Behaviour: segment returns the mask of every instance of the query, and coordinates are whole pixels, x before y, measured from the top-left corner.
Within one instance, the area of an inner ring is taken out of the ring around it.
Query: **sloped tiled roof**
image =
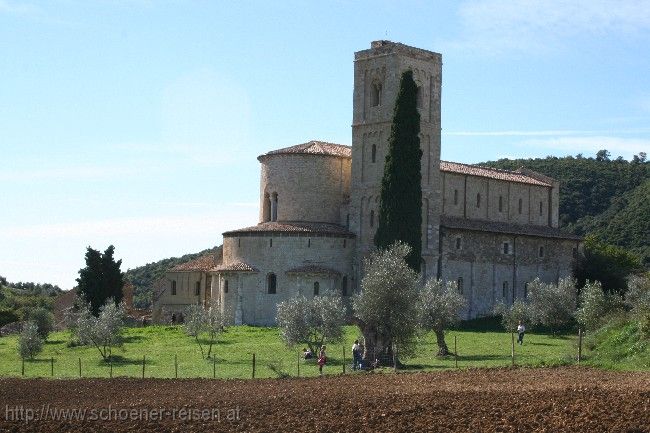
[[[267,156],[285,154],[302,154],[315,155],[334,156],[346,158],[351,158],[351,147],[343,145],[319,141],[313,140],[306,143],[267,152],[267,153],[258,157],[258,161]]]
[[[479,166],[445,161],[440,161],[440,168],[441,171],[450,173],[483,177],[506,181],[522,183],[549,187],[553,185],[549,183],[517,171],[512,171]]]
[[[223,272],[229,271],[230,272],[258,272],[258,269],[257,269],[251,265],[241,261],[239,261],[226,265],[220,265],[213,268],[212,271]]]
[[[286,274],[318,274],[337,275],[341,273],[333,269],[322,266],[316,265],[306,265],[298,267],[286,271]]]
[[[223,233],[224,236],[234,236],[238,234],[251,232],[263,234],[264,233],[306,233],[340,235],[354,238],[354,234],[347,230],[342,226],[336,224],[322,223],[296,222],[266,222],[253,226],[239,229]]]
[[[181,272],[204,271],[208,271],[216,265],[220,264],[222,260],[222,246],[218,246],[216,252],[203,255],[197,258],[180,264],[175,266],[170,269],[171,272]]]
[[[444,227],[456,229],[462,229],[476,231],[492,232],[517,235],[522,235],[577,240],[583,239],[579,236],[563,232],[557,228],[547,226],[529,225],[511,223],[470,219],[448,216],[441,216],[440,224]]]

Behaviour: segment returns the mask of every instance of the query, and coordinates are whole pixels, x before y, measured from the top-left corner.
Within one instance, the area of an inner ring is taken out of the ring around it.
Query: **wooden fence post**
[[[112,356],[109,356],[109,362],[110,372],[109,374],[110,378],[113,378],[113,367]]]
[[[22,364],[21,373],[23,377],[25,374],[25,360],[26,359],[22,358]]]
[[[145,376],[145,369],[146,359],[146,355],[143,355],[142,370],[142,377],[144,380]]]
[[[579,340],[578,349],[578,356],[577,360],[578,364],[580,364],[582,356],[582,347],[583,335],[582,330],[583,329],[579,328],[578,335]]]
[[[178,379],[178,365],[177,354],[175,354],[174,362],[175,368],[175,378]]]
[[[511,342],[512,340],[511,347],[511,363],[514,368],[515,364],[515,339],[514,332],[511,332]]]
[[[254,352],[252,355],[252,377],[254,380],[255,376],[256,362],[256,357]]]
[[[342,371],[343,369],[343,374],[347,373],[346,372],[346,359],[345,350],[345,346],[344,344],[342,348],[343,350],[343,366]]]
[[[54,376],[54,361],[52,356],[51,359],[51,376]]]
[[[81,359],[81,358],[80,357],[78,361],[79,367],[79,376],[81,379],[82,375]]]
[[[217,357],[213,356],[213,379],[216,379],[216,358]]]
[[[458,368],[458,359],[457,342],[457,337],[458,336],[454,335],[454,345],[455,363],[455,367]]]
[[[300,368],[301,356],[299,352],[298,356],[297,369],[297,377],[300,377]]]

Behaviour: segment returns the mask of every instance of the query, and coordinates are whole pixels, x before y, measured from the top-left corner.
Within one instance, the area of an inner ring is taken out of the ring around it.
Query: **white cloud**
[[[561,43],[563,39],[580,35],[592,37],[613,34],[628,36],[637,36],[650,31],[650,8],[646,0],[548,0],[544,1],[532,0],[471,0],[462,4],[459,9],[461,24],[463,28],[461,38],[453,45],[486,52],[496,52],[508,50],[543,50],[553,48]]]
[[[597,136],[585,137],[566,136],[558,137],[523,140],[519,145],[529,147],[538,147],[554,149],[566,151],[570,153],[591,152],[597,152],[598,150],[607,149],[614,156],[621,155],[628,158],[639,152],[648,152],[650,149],[650,139],[636,138],[625,138],[609,136]]]

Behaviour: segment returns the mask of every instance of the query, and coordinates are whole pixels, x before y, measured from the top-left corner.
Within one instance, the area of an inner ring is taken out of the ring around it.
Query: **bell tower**
[[[352,130],[352,186],[350,204],[350,230],[357,234],[356,269],[359,278],[361,261],[374,248],[373,239],[377,228],[381,183],[396,98],[402,73],[407,70],[412,70],[414,79],[418,87],[418,105],[421,121],[420,127],[422,191],[422,242],[423,270],[427,276],[436,275],[439,241],[439,225],[441,205],[440,162],[441,132],[441,80],[442,58],[441,54],[389,41],[373,41],[370,49],[355,53],[354,68],[353,115]]]

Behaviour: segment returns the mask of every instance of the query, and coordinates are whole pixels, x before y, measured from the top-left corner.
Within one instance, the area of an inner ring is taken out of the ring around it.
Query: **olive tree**
[[[650,274],[632,276],[628,279],[628,283],[625,298],[625,305],[636,315],[650,314]]]
[[[580,303],[579,307],[576,311],[575,316],[578,323],[586,330],[593,331],[605,324],[609,315],[614,312],[622,309],[622,299],[617,295],[613,293],[606,293],[599,281],[587,281],[581,291],[579,299]]]
[[[343,336],[343,326],[345,322],[345,309],[340,296],[328,295],[309,298],[301,296],[289,299],[278,304],[276,318],[281,337],[290,347],[299,344],[305,344],[314,354],[326,342],[336,342],[341,340]]]
[[[203,358],[210,358],[212,355],[212,349],[217,340],[219,335],[225,328],[223,317],[219,305],[212,306],[208,308],[198,305],[191,305],[186,310],[184,326],[186,334],[193,337],[199,346]],[[207,334],[207,342],[208,348],[206,353],[203,348],[201,336]]]
[[[538,277],[528,284],[528,301],[533,322],[550,327],[554,333],[557,329],[570,323],[574,316],[576,305],[576,292],[575,281],[570,278],[559,279],[558,284],[542,282]]]
[[[438,348],[437,356],[447,356],[449,352],[445,339],[445,330],[458,321],[460,311],[466,304],[466,300],[459,292],[455,282],[448,281],[445,283],[436,279],[430,279],[425,285],[421,292],[418,306],[420,318],[420,324],[423,329],[435,331]]]
[[[519,321],[526,323],[531,322],[531,313],[529,305],[521,300],[516,300],[509,306],[501,302],[496,305],[494,310],[495,314],[501,316],[501,324],[507,332],[515,332]]]
[[[18,340],[18,351],[22,359],[33,359],[42,350],[43,340],[38,331],[36,323],[30,321],[25,324]]]
[[[32,310],[28,313],[28,320],[34,322],[37,327],[39,335],[44,339],[48,339],[47,338],[54,328],[54,318],[52,313],[47,309],[43,307],[39,307]]]
[[[112,348],[122,344],[122,332],[126,315],[124,302],[116,305],[113,299],[109,298],[104,305],[100,307],[98,317],[93,315],[90,305],[86,303],[82,304],[78,313],[76,327],[74,331],[81,344],[91,345],[97,348],[97,349],[104,360],[108,359],[112,352]]]
[[[398,241],[387,249],[377,251],[363,261],[365,273],[361,282],[361,291],[353,300],[355,315],[355,321],[364,336],[364,362],[373,362],[378,355],[392,355],[393,346],[397,345],[400,354],[408,355],[413,352],[418,328],[418,319],[417,308],[419,297],[419,275],[409,267],[405,260],[411,250],[409,246]]]

